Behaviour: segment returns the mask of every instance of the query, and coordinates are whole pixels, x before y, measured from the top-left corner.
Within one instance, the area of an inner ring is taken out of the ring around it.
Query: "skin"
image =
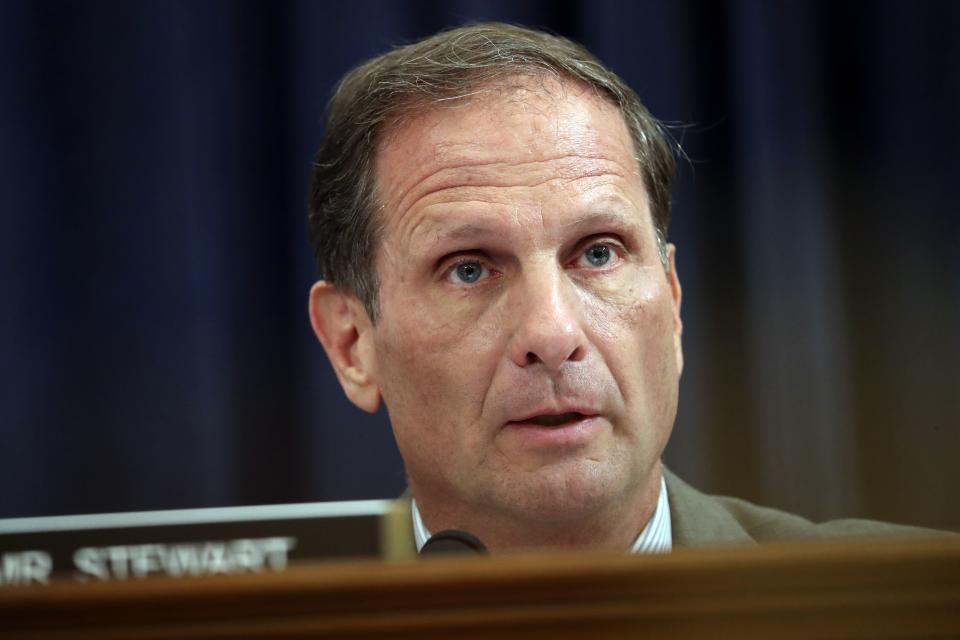
[[[385,227],[374,262],[380,281],[380,317],[372,324],[356,297],[319,281],[311,292],[310,312],[313,325],[350,400],[369,412],[385,401],[412,491],[430,531],[457,528],[475,533],[492,551],[525,548],[628,548],[653,513],[659,491],[661,455],[673,427],[682,362],[679,282],[676,275],[673,246],[668,246],[668,270],[660,262],[647,196],[625,124],[613,105],[573,82],[519,76],[485,88],[465,102],[434,108],[400,126],[386,137],[378,154],[377,185]],[[563,422],[557,427],[536,423],[535,415]]]

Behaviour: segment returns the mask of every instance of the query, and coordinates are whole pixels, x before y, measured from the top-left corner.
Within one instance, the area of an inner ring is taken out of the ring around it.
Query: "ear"
[[[673,304],[674,318],[674,336],[678,373],[682,373],[683,368],[682,335],[682,331],[683,327],[680,313],[682,296],[681,286],[677,272],[675,262],[676,248],[674,244],[668,243],[667,247],[668,257],[668,267],[667,280],[670,287]]]
[[[376,380],[376,355],[373,342],[373,326],[361,302],[352,294],[343,292],[324,281],[319,281],[311,288],[309,302],[309,315],[314,332],[325,350],[346,395],[358,408],[371,413],[376,411],[380,402],[380,390]]]

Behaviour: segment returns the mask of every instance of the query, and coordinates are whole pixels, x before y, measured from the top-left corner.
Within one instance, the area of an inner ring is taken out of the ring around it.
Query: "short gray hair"
[[[563,37],[507,24],[485,23],[448,30],[374,58],[349,72],[340,82],[330,102],[326,132],[314,160],[308,204],[309,235],[321,277],[339,289],[356,294],[373,322],[378,316],[378,280],[374,264],[382,223],[375,188],[376,153],[383,135],[412,114],[443,101],[466,95],[487,82],[523,74],[545,75],[576,80],[593,89],[619,109],[632,139],[638,164],[648,195],[661,259],[666,267],[666,235],[670,217],[670,194],[675,165],[673,141],[660,122],[653,118],[632,89],[583,47]]]

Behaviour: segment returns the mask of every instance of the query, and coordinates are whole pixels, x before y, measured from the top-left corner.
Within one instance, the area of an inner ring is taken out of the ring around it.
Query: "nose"
[[[554,268],[540,273],[528,274],[519,290],[515,291],[517,315],[515,329],[509,348],[510,359],[520,368],[541,364],[551,371],[558,371],[565,362],[583,360],[587,352],[587,339],[583,329],[580,302],[561,269]]]

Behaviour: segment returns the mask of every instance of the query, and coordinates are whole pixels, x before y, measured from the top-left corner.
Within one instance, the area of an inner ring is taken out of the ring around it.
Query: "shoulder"
[[[802,517],[775,509],[760,506],[732,497],[707,495],[690,486],[664,467],[664,475],[668,489],[674,544],[680,546],[733,543],[748,544],[844,537],[872,538],[876,537],[950,535],[946,532],[858,519],[846,519],[815,523]]]

